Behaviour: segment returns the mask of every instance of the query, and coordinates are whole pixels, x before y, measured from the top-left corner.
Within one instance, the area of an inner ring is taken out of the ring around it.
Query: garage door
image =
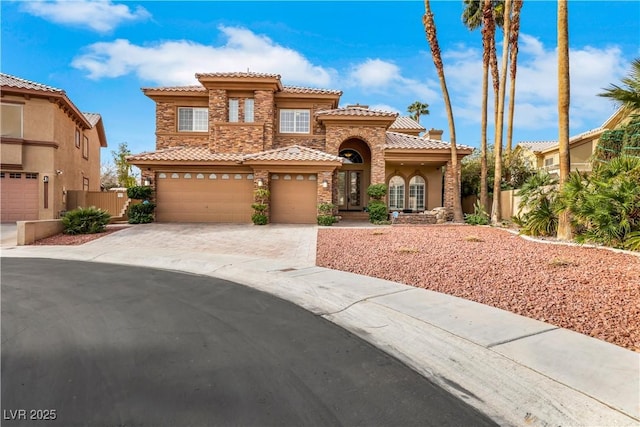
[[[161,222],[205,222],[228,223],[246,223],[251,222],[253,195],[253,174],[206,172],[199,173],[187,172],[165,172],[158,174],[157,185],[157,196],[156,219]]]
[[[276,223],[317,223],[317,178],[316,174],[285,174],[272,174],[270,182],[271,190],[271,222]]]
[[[1,222],[11,222],[21,220],[31,220],[38,219],[38,174],[34,173],[24,173],[0,172]]]

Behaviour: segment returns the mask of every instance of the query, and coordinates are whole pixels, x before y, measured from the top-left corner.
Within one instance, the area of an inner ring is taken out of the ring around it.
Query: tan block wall
[[[60,219],[55,219],[52,220],[17,221],[17,245],[19,246],[31,244],[37,240],[52,236],[60,233],[63,231],[64,227]]]

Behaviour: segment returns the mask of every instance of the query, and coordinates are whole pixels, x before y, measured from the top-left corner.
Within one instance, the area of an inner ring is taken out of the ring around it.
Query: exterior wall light
[[[323,188],[328,188],[328,182],[325,178],[325,180],[323,180],[322,185]]]
[[[49,177],[48,176],[44,176],[43,178],[43,182],[46,183],[50,182],[49,181]]]
[[[257,180],[257,183],[258,187],[263,187],[264,183],[262,179],[261,178]]]

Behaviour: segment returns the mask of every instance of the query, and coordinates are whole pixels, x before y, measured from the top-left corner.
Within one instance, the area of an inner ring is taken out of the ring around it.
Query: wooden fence
[[[121,218],[126,217],[126,209],[131,201],[127,196],[126,192],[118,191],[96,192],[98,191],[67,191],[67,210],[71,210],[80,207],[88,207],[93,206],[107,211],[114,218]]]

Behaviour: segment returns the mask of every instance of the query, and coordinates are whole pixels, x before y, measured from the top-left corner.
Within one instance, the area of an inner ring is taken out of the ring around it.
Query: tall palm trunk
[[[488,209],[488,186],[487,181],[488,177],[487,154],[487,118],[488,96],[488,78],[491,47],[492,45],[491,40],[493,37],[490,28],[493,24],[493,10],[491,0],[484,0],[483,11],[482,41],[483,47],[483,65],[481,125],[481,147],[480,164],[481,168],[480,181],[480,204],[484,209]]]
[[[569,72],[568,22],[568,5],[566,0],[559,0],[557,12],[557,34],[558,56],[558,115],[559,137],[559,174],[560,189],[561,191],[569,175],[570,169],[569,134],[570,79]],[[557,236],[558,240],[570,240],[572,237],[572,233],[569,215],[569,210],[564,210],[559,217]]]
[[[504,106],[506,87],[506,79],[509,54],[509,42],[511,11],[511,0],[506,0],[504,14],[504,37],[502,61],[499,91],[498,102],[498,110],[495,137],[495,145],[494,149],[495,155],[494,188],[491,220],[492,224],[497,225],[501,220],[501,202],[500,198],[501,194],[502,162],[503,129],[504,111]]]
[[[523,0],[513,0],[513,14],[511,22],[510,39],[510,53],[511,57],[510,66],[510,82],[509,105],[508,115],[507,134],[506,156],[509,160],[512,151],[513,131],[513,124],[515,104],[515,92],[517,67],[518,45],[520,22],[520,11],[523,4]]]
[[[451,153],[451,170],[447,172],[451,174],[452,186],[453,208],[453,222],[464,222],[460,193],[460,183],[455,128],[453,113],[446,82],[439,44],[437,39],[436,28],[433,15],[431,11],[429,0],[425,0],[425,13],[423,17],[423,23],[425,30],[427,39],[431,49],[432,56],[439,78],[448,118],[450,135]]]

